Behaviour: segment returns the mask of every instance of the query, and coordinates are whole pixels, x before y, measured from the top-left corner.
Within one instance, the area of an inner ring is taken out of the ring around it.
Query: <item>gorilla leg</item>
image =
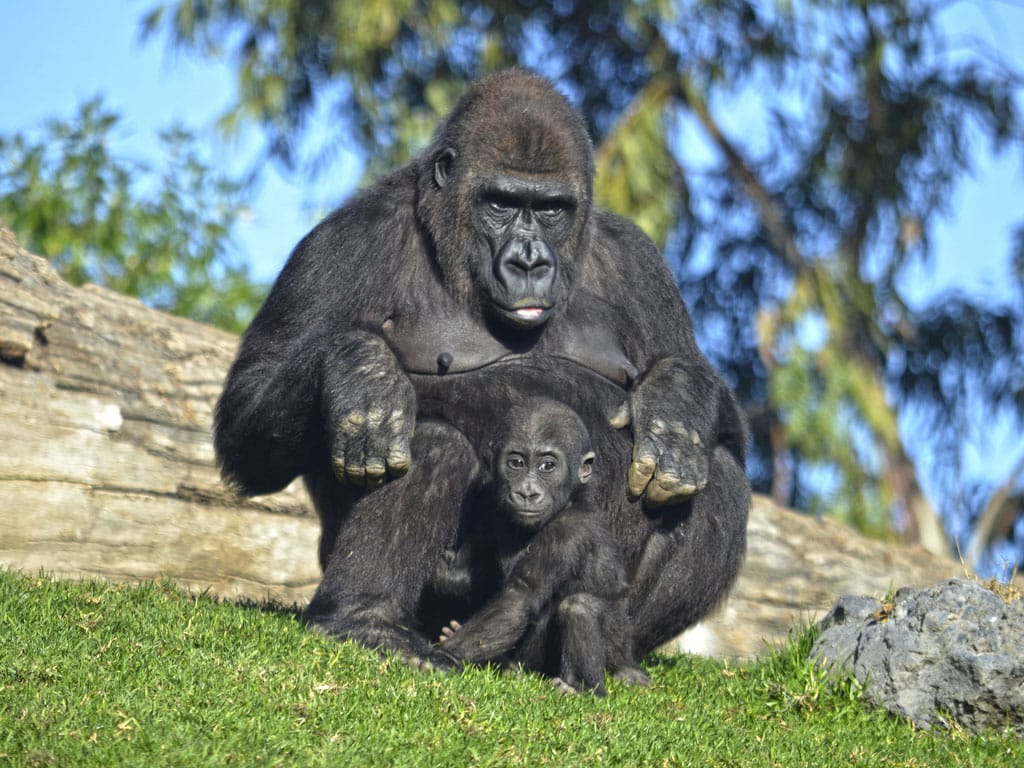
[[[630,619],[633,629],[636,657],[640,658],[705,617],[724,599],[738,575],[745,551],[745,534],[750,502],[746,478],[735,457],[720,446],[711,457],[708,486],[684,504],[663,510],[663,524],[652,533],[646,544],[630,586]]]
[[[311,475],[304,478],[305,484],[319,514],[321,533],[318,550],[318,558],[321,572],[325,572],[343,523],[357,500],[366,493],[362,490],[338,483],[331,472],[323,472],[316,475]]]
[[[598,696],[606,695],[604,680],[607,657],[606,639],[602,631],[602,614],[608,610],[608,602],[592,594],[576,593],[568,596],[559,603],[556,615],[557,627],[561,645],[559,676],[556,680],[556,685],[564,690],[579,691],[591,691]]]
[[[335,510],[325,517],[325,536],[333,535],[335,542],[321,582],[307,610],[306,619],[335,637],[352,639],[368,647],[394,650],[414,659],[433,658],[428,639],[418,631],[417,608],[424,587],[446,548],[452,546],[463,510],[477,482],[479,471],[477,456],[461,433],[443,423],[426,421],[418,425],[411,445],[415,461],[407,475],[353,501],[344,487],[321,477],[310,483],[320,510]]]

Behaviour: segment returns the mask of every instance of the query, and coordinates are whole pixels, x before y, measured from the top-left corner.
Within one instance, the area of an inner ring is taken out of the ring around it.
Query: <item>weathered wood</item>
[[[238,499],[219,482],[210,437],[212,408],[238,341],[231,334],[147,309],[138,301],[91,285],[77,290],[62,282],[47,262],[20,249],[9,232],[0,229],[0,445],[0,563],[22,570],[126,580],[168,577],[186,586],[228,595],[303,602],[320,578],[315,556],[318,527],[300,483],[283,493],[251,500]]]
[[[97,287],[73,288],[61,281],[46,261],[21,250],[10,233],[0,228],[0,564],[23,571],[118,580],[169,578],[189,588],[206,589],[218,595],[303,603],[311,595],[320,574],[316,562],[317,522],[299,482],[280,494],[248,500],[235,497],[218,479],[210,436],[213,406],[238,342],[233,335],[151,310],[137,301]],[[838,595],[849,592],[882,594],[892,585],[925,586],[956,571],[954,565],[919,550],[894,549],[862,537],[837,523],[810,519],[776,507],[758,497],[750,521],[748,562],[730,601],[715,618],[686,636],[679,646],[723,656],[751,656],[764,650],[764,642],[783,638],[791,625],[828,609]]]

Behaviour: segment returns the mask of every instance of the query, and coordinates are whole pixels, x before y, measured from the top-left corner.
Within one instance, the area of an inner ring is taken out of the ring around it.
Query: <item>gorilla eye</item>
[[[552,228],[560,226],[564,221],[569,211],[568,207],[561,203],[555,203],[546,203],[536,208],[536,215],[545,226]]]
[[[506,461],[506,466],[511,469],[518,470],[522,470],[525,466],[525,462],[522,457],[517,455],[515,456],[510,456]]]
[[[538,469],[541,473],[548,474],[552,472],[557,468],[557,463],[553,460],[549,459],[542,462],[538,465]]]
[[[485,195],[484,200],[486,207],[491,213],[496,214],[501,217],[507,217],[513,214],[517,210],[518,206],[515,200],[503,195],[493,193]]]

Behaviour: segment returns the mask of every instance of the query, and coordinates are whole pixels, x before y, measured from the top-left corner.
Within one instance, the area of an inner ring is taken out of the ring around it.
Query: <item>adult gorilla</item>
[[[598,457],[594,496],[624,551],[631,585],[629,610],[637,658],[705,616],[730,589],[742,560],[750,496],[744,472],[745,429],[734,398],[696,346],[688,314],[655,245],[629,221],[592,207],[593,150],[581,118],[547,80],[516,69],[485,78],[468,90],[418,159],[390,174],[324,220],[297,246],[241,344],[217,409],[215,443],[224,476],[246,494],[271,493],[303,474],[322,522],[320,561],[326,572],[307,614],[328,633],[424,659],[434,655],[428,640],[451,617],[425,587],[445,548],[452,546],[464,515],[472,513],[494,416],[525,397],[543,396],[565,401],[584,418]]]

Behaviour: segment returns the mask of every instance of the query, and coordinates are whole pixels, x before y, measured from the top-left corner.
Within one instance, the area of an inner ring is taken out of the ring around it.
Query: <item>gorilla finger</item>
[[[346,451],[344,460],[345,476],[345,481],[351,485],[361,488],[365,486],[366,482],[365,454],[361,448],[350,447]]]
[[[384,484],[386,477],[386,468],[383,459],[374,459],[367,461],[365,468],[365,485],[368,490],[375,490]]]
[[[346,480],[349,484],[359,488],[362,488],[366,486],[366,471],[364,466],[356,466],[346,465]]]
[[[662,486],[669,495],[687,496],[703,489],[707,485],[708,465],[707,457],[702,449],[693,450],[693,446],[699,446],[699,442],[691,443],[689,433],[683,443],[668,446],[658,458],[658,466],[653,483]]]
[[[347,478],[344,456],[334,456],[331,460],[332,468],[335,479],[343,483],[347,483]]]
[[[392,440],[387,449],[386,454],[386,463],[387,469],[393,477],[399,477],[405,475],[411,466],[412,460],[409,437],[401,436]]]
[[[369,432],[364,447],[364,453],[362,464],[365,470],[365,483],[367,488],[371,490],[378,488],[385,482],[387,473],[386,460],[387,447],[386,436],[377,429]]]
[[[658,474],[646,488],[645,497],[648,504],[655,507],[682,501],[695,493],[697,489],[695,485],[683,481],[679,478],[671,475],[664,475]]]
[[[693,486],[695,492],[703,490],[708,482],[708,456],[702,452],[693,452],[680,458],[676,465],[679,471],[668,472],[668,474],[678,475],[682,480],[682,482]]]
[[[694,488],[694,492],[698,492],[704,490],[708,483],[708,468],[706,462],[695,462],[689,466],[689,471],[686,475],[687,480]]]
[[[654,475],[656,464],[653,455],[646,454],[637,456],[631,464],[629,468],[627,484],[630,497],[637,498],[641,496]]]
[[[609,418],[609,422],[615,429],[621,429],[627,426],[631,423],[631,417],[630,400],[628,399],[621,404]]]

